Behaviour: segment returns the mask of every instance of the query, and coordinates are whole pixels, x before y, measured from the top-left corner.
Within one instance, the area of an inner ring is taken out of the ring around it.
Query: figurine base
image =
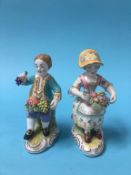
[[[59,132],[59,130],[56,125],[55,125],[51,127],[50,128],[50,132],[49,136],[47,136],[45,137],[42,132],[40,124],[37,124],[36,126],[35,133],[36,133],[34,137],[31,140],[25,141],[25,147],[27,151],[27,152],[32,153],[40,153],[44,151],[48,148],[51,147],[54,142],[58,136]]]
[[[99,139],[95,137],[93,137],[91,142],[90,143],[86,143],[84,139],[84,135],[82,130],[76,126],[75,125],[72,129],[72,133],[74,138],[75,139],[77,144],[79,148],[86,156],[93,157],[100,155],[103,152],[104,148],[104,142],[103,137],[102,135],[102,139]]]

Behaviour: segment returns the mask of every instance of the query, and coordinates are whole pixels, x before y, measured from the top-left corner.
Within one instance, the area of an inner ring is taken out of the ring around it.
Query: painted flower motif
[[[82,57],[80,58],[81,62],[83,62],[87,59],[84,57]]]

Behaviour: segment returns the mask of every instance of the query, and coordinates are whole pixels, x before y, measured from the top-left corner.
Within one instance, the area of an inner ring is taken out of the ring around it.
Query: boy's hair
[[[44,61],[44,63],[45,61],[48,66],[48,68],[51,68],[52,66],[52,61],[50,56],[46,54],[40,54],[36,56],[34,60],[35,60],[39,59]]]

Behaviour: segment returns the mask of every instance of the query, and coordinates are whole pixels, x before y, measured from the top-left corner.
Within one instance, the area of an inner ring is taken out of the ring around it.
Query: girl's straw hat
[[[90,64],[96,63],[101,64],[103,64],[100,58],[100,57],[96,51],[92,49],[87,49],[83,51],[82,51],[79,56],[78,63],[81,68],[82,68]]]

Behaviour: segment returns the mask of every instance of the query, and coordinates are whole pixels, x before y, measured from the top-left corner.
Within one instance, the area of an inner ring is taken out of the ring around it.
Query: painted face
[[[92,63],[94,64],[90,64],[85,67],[86,71],[87,71],[92,74],[98,73],[97,72],[100,67],[100,64],[96,63]]]
[[[35,61],[36,71],[38,73],[44,75],[48,72],[48,67],[47,63],[42,60],[38,59]]]

